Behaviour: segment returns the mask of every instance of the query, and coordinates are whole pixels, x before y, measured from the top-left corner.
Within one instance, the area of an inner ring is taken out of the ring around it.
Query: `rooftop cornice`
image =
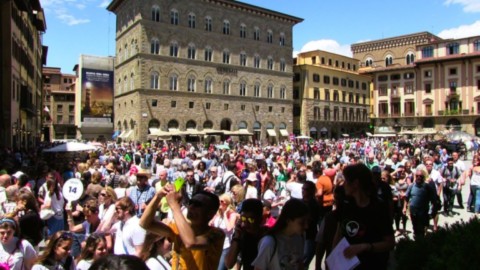
[[[353,53],[360,53],[378,50],[383,50],[400,46],[411,45],[413,46],[435,42],[442,40],[441,38],[428,32],[420,32],[411,34],[393,37],[371,41],[353,44],[351,45],[351,49]]]

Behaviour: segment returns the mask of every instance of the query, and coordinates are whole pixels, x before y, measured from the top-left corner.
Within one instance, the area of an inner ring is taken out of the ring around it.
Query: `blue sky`
[[[320,49],[350,56],[350,44],[359,42],[424,31],[428,31],[444,38],[456,38],[480,35],[480,0],[339,0],[332,1],[326,0],[244,0],[243,2],[303,18],[303,22],[294,27],[294,53]],[[44,44],[49,46],[47,66],[61,67],[63,73],[71,73],[74,66],[78,61],[80,54],[86,54],[103,56],[114,55],[115,49],[115,15],[107,11],[106,6],[112,1],[108,0],[39,0],[46,12],[47,30],[44,36]]]

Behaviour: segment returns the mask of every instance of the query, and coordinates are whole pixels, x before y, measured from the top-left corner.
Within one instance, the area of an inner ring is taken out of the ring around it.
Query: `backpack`
[[[216,195],[220,195],[225,193],[226,191],[226,187],[227,183],[233,181],[231,180],[235,178],[235,175],[231,174],[233,175],[229,176],[224,182],[223,180],[216,185],[215,188],[214,192]],[[231,183],[230,187],[233,186]]]

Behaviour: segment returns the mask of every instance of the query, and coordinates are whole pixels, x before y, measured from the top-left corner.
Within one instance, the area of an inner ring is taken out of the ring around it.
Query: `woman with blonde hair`
[[[220,201],[220,205],[218,210],[216,214],[210,222],[210,225],[218,228],[222,230],[225,234],[225,238],[223,247],[223,251],[219,261],[218,270],[227,270],[225,263],[225,257],[229,250],[233,233],[237,220],[239,216],[236,212],[233,204],[230,195],[225,193],[225,194],[220,195],[219,199]]]
[[[99,193],[98,201],[100,205],[99,206],[99,217],[101,222],[96,232],[102,232],[106,233],[110,231],[111,227],[115,221],[115,203],[117,199],[116,193],[111,187],[107,186]]]
[[[237,184],[231,188],[231,194],[233,202],[238,213],[239,213],[241,208],[241,204],[245,198],[245,191],[244,187],[240,184]]]

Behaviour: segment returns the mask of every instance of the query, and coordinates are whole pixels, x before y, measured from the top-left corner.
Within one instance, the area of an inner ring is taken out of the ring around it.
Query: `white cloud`
[[[310,41],[305,44],[300,51],[301,52],[306,52],[310,51],[321,50],[346,56],[351,57],[352,57],[352,53],[350,47],[350,45],[342,45],[337,42],[337,41],[329,39],[322,39],[320,40]],[[298,51],[294,51],[294,57],[299,53]]]
[[[111,0],[103,0],[99,5],[100,8],[105,8],[110,4]]]
[[[455,4],[463,5],[463,11],[467,13],[473,13],[480,12],[480,0],[447,0],[443,3],[448,6]]]
[[[455,38],[455,39],[473,36],[477,36],[480,35],[480,19],[472,24],[468,25],[462,25],[458,27],[454,28],[446,29],[442,31],[438,34],[438,36],[445,39],[450,38]]]
[[[89,23],[91,19],[85,18],[80,18],[76,16],[76,11],[83,11],[88,6],[90,2],[99,0],[40,0],[42,6],[47,14],[50,13],[62,22],[66,24],[71,26],[81,24]]]

